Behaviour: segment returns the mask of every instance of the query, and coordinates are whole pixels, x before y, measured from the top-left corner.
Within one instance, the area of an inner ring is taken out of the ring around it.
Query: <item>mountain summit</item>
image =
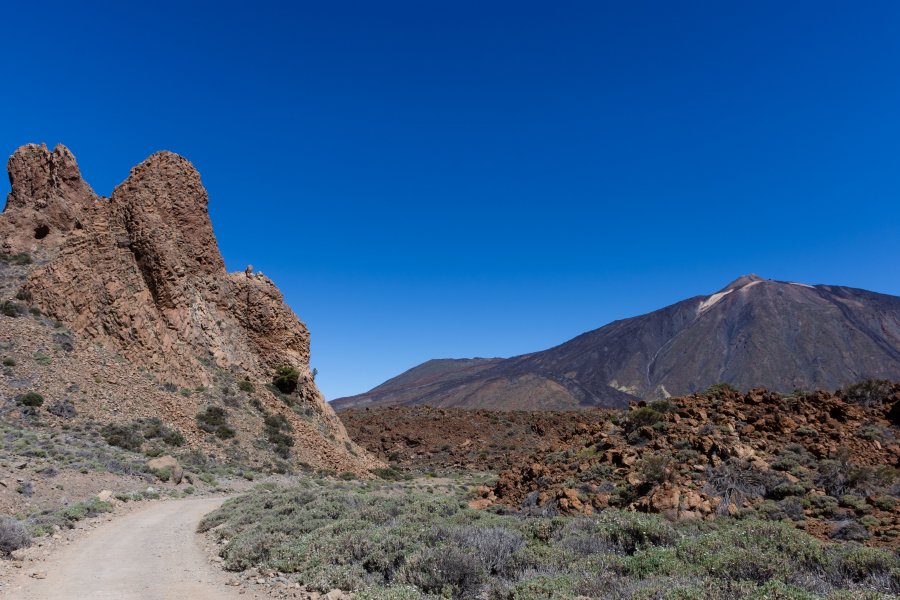
[[[432,361],[413,369],[364,394],[334,400],[335,408],[399,404],[510,409],[558,409],[585,406],[624,406],[631,400],[656,398],[693,393],[723,381],[744,389],[760,386],[782,391],[817,388],[832,389],[865,377],[900,379],[900,298],[842,286],[804,284],[763,279],[753,274],[742,276],[712,295],[693,297],[648,314],[611,323],[548,350],[502,360]]]

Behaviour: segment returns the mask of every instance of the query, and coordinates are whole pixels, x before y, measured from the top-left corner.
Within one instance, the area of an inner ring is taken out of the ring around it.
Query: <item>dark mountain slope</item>
[[[451,407],[550,409],[584,406],[624,406],[630,399],[663,397],[691,393],[724,381],[746,390],[757,385],[783,391],[818,388],[831,389],[865,377],[900,378],[900,298],[847,287],[779,282],[748,275],[736,280],[715,294],[691,298],[645,315],[611,323],[547,350],[504,360],[473,359],[460,366],[454,361],[430,361],[367,393],[334,401],[337,409],[365,405],[420,404]],[[427,385],[415,385],[417,373],[428,365]]]

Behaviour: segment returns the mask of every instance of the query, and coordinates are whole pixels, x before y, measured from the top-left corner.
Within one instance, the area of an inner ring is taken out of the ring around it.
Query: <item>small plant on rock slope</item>
[[[27,392],[19,397],[17,400],[18,403],[24,406],[31,408],[36,408],[42,406],[44,402],[44,398],[39,394],[35,392]]]
[[[273,379],[273,385],[281,392],[285,394],[290,394],[297,390],[300,373],[296,368],[286,365],[278,369]]]
[[[292,427],[289,421],[281,414],[273,414],[265,417],[264,421],[265,431],[268,441],[274,445],[274,452],[279,456],[286,459],[290,454],[290,447],[294,446],[294,441],[293,437],[290,433]]]
[[[227,424],[227,414],[225,410],[219,407],[209,406],[202,412],[197,414],[196,419],[201,430],[209,433],[213,433],[221,439],[229,439],[235,437],[235,430]]]

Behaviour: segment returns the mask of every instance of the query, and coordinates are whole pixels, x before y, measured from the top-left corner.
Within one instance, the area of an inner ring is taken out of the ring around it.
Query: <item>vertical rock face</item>
[[[128,247],[157,306],[163,309],[173,309],[188,300],[191,281],[207,276],[224,277],[225,269],[207,212],[208,196],[200,181],[200,175],[186,159],[169,152],[161,152],[153,155],[133,169],[127,180],[115,189],[110,200],[110,206],[114,222],[127,232]]]
[[[81,226],[82,211],[97,199],[92,189],[82,178],[74,156],[66,147],[59,145],[51,153],[45,145],[29,144],[18,149],[8,160],[8,170],[11,188],[0,229],[3,252],[20,251],[37,240],[52,239]]]
[[[110,199],[98,198],[82,179],[73,155],[60,145],[51,153],[44,146],[21,147],[10,160],[10,176],[13,187],[0,223],[10,251],[36,251],[41,258],[24,285],[37,308],[93,338],[113,344],[130,358],[144,362],[176,381],[188,383],[204,378],[198,363],[211,361],[220,367],[263,379],[276,367],[289,364],[303,371],[308,369],[309,333],[285,303],[275,285],[265,277],[248,273],[227,274],[207,211],[208,197],[197,172],[188,160],[169,152],[157,152],[133,169],[129,177],[115,189]],[[50,234],[36,237],[32,230],[45,225]]]
[[[341,442],[348,440],[342,426],[313,383],[309,368],[309,331],[285,303],[275,283],[260,274],[226,272],[207,211],[208,197],[195,168],[184,158],[169,152],[156,153],[134,168],[128,178],[114,190],[110,198],[99,198],[82,179],[74,156],[63,145],[50,152],[45,146],[29,145],[18,149],[8,162],[12,189],[0,219],[0,243],[6,253],[30,252],[35,260],[21,290],[40,311],[66,324],[81,337],[109,346],[164,380],[189,388],[209,384],[217,373],[268,383],[277,367],[288,365],[300,371],[299,397],[313,409],[332,437]]]

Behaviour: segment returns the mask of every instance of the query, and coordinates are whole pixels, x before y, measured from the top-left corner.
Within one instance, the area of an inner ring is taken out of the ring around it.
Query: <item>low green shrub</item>
[[[77,522],[86,518],[94,517],[106,512],[110,512],[114,509],[111,503],[93,497],[87,500],[73,504],[61,510],[45,510],[26,518],[26,523],[35,535],[45,535],[53,531],[54,526],[71,529]]]
[[[214,406],[208,406],[205,410],[196,415],[196,420],[200,429],[208,433],[214,433],[219,439],[230,439],[236,436],[236,431],[227,423],[227,413],[223,408]]]
[[[0,313],[6,316],[15,318],[26,312],[23,306],[10,300],[4,300],[0,305]]]
[[[888,380],[866,379],[845,387],[841,390],[841,394],[845,400],[866,406],[879,406],[885,402],[893,393],[894,384]]]
[[[280,414],[271,414],[264,417],[264,430],[268,441],[273,445],[275,454],[286,460],[290,454],[290,449],[294,444],[294,440],[291,434],[292,426],[285,416]]]
[[[278,369],[272,381],[273,385],[281,392],[285,394],[291,394],[297,389],[300,373],[296,368],[286,365]]]
[[[723,382],[711,385],[703,392],[703,395],[709,397],[715,397],[727,393],[734,394],[738,394],[741,392],[735,387],[728,383]]]
[[[620,598],[759,598],[815,598],[825,590],[843,599],[842,589],[895,595],[900,589],[900,559],[889,551],[824,543],[782,522],[722,519],[703,524],[673,524],[658,516],[609,509],[590,517],[532,517],[472,510],[458,498],[414,489],[414,484],[305,479],[292,488],[264,484],[245,496],[230,500],[202,521],[200,528],[230,541],[220,552],[227,569],[240,571],[254,567],[295,575],[306,587],[323,592],[336,588],[352,590],[361,598],[411,598],[570,599],[578,596]]]
[[[35,408],[42,406],[44,402],[43,396],[35,392],[31,391],[21,395],[17,399],[17,403],[26,407]]]

